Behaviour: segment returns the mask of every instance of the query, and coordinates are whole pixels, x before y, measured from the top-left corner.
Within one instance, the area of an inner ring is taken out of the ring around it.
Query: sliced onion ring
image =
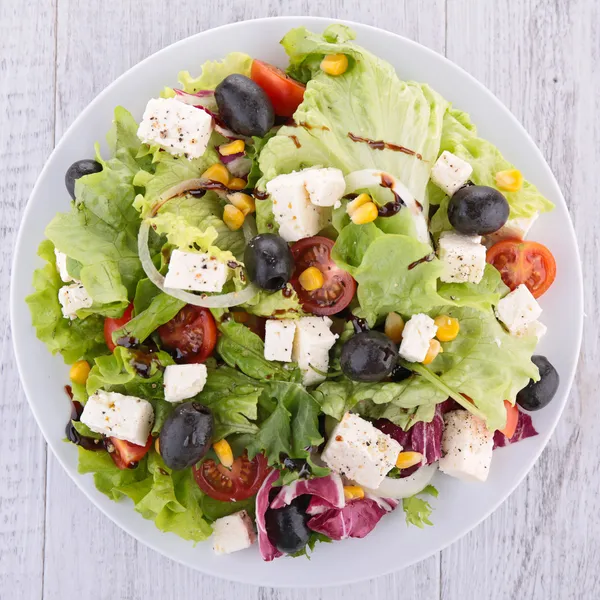
[[[152,282],[163,292],[187,303],[206,308],[226,308],[240,305],[248,301],[256,295],[259,290],[255,285],[251,283],[241,291],[218,295],[202,297],[183,290],[179,290],[170,288],[165,288],[164,283],[165,279],[159,272],[153,264],[148,247],[148,240],[150,225],[146,222],[142,222],[139,230],[138,239],[138,251],[141,263],[145,273]]]

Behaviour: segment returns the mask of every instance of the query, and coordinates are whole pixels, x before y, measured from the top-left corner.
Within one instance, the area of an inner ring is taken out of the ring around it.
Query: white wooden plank
[[[126,3],[77,3],[72,0],[60,0],[58,13],[57,138],[96,94],[125,70],[149,54],[174,41],[201,30],[229,22],[265,16],[306,14],[339,17],[381,26],[413,38],[441,52],[444,48],[444,2],[439,0],[418,7],[407,0],[396,4],[392,10],[371,3],[331,1],[321,3],[318,8],[308,1],[272,2],[263,6],[238,0],[225,4],[214,0],[199,3],[192,0],[168,4],[158,0],[138,0]],[[205,598],[331,598],[396,598],[398,589],[405,590],[409,597],[437,597],[439,593],[439,556],[398,574],[360,585],[314,591],[293,591],[252,588],[228,583],[199,574],[165,559],[123,533],[87,501],[75,487],[51,456],[48,465],[48,510],[44,598],[52,600],[72,596],[102,598],[170,597],[175,588],[181,597],[190,597],[201,589]]]
[[[596,566],[600,563],[600,501],[597,493],[600,407],[597,401],[597,365],[600,358],[598,297],[600,283],[597,266],[600,249],[598,242],[600,232],[594,201],[589,201],[598,185],[597,165],[600,158],[600,136],[597,113],[600,76],[597,66],[600,44],[595,25],[600,17],[596,1],[550,2],[531,0],[519,2],[477,2],[473,0],[448,0],[447,55],[485,83],[513,111],[540,146],[550,164],[568,201],[580,242],[586,280],[586,318],[584,344],[575,388],[554,437],[524,484],[482,526],[442,553],[442,599],[478,599],[531,598],[558,599],[599,597],[600,577]]]
[[[45,473],[46,447],[20,387],[13,355],[11,336],[8,320],[10,267],[15,238],[21,214],[36,178],[52,148],[54,119],[54,66],[55,2],[25,6],[17,0],[3,0],[0,4],[0,121],[3,125],[0,140],[0,206],[2,212],[0,258],[0,419],[2,426],[0,441],[0,596],[9,589],[11,599],[41,599],[44,541]]]

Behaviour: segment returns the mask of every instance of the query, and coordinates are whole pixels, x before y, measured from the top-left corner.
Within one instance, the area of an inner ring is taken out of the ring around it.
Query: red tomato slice
[[[305,311],[318,315],[331,315],[339,312],[348,306],[354,296],[356,289],[356,283],[350,274],[339,268],[331,258],[331,252],[334,242],[324,237],[315,236],[300,240],[293,244],[291,249],[295,264],[295,270],[290,282],[297,293]],[[311,266],[319,269],[324,277],[324,283],[322,287],[313,291],[306,291],[299,282],[298,278],[302,272]]]
[[[536,299],[547,291],[554,281],[556,274],[556,261],[548,248],[537,242],[509,239],[497,243],[488,250],[486,260],[500,272],[503,281],[512,291],[524,283]]]
[[[276,114],[280,116],[291,117],[303,100],[305,86],[286,75],[283,71],[274,66],[259,60],[255,59],[252,64],[251,77],[265,92],[271,101]]]
[[[507,415],[507,419],[506,424],[503,429],[499,430],[509,439],[511,439],[515,433],[518,422],[518,416],[519,412],[516,405],[512,405],[509,401],[505,400],[504,404],[506,408]]]
[[[105,341],[110,351],[113,352],[116,346],[112,339],[112,333],[127,324],[132,318],[133,308],[134,308],[133,303],[130,303],[120,318],[106,318],[104,324],[104,333]]]
[[[208,309],[187,304],[173,319],[157,329],[158,333],[164,346],[175,353],[175,359],[183,363],[200,363],[206,360],[211,354],[215,346],[217,338],[217,328],[214,318]]]
[[[136,467],[138,462],[145,456],[152,446],[153,439],[150,434],[147,441],[144,446],[135,445],[127,441],[111,437],[109,439],[115,451],[109,451],[111,457],[118,468],[122,470],[128,469]]]
[[[198,466],[194,465],[192,469],[195,480],[201,490],[214,499],[233,502],[249,498],[256,494],[270,470],[266,458],[261,454],[257,454],[251,462],[245,453],[234,461],[231,470],[211,459],[206,460]]]

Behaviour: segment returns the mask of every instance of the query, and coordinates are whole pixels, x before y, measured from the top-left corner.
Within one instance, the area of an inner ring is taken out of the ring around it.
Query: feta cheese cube
[[[172,155],[177,156],[184,155],[188,158],[199,158],[205,153],[209,141],[213,126],[212,118],[206,111],[184,103],[174,98],[158,98],[149,100],[137,133],[139,139],[144,143],[151,145],[156,144]]]
[[[72,320],[76,318],[78,310],[91,307],[93,303],[92,299],[88,294],[84,286],[78,282],[73,284],[61,287],[58,292],[58,299],[61,305],[64,318],[68,318]]]
[[[165,368],[164,375],[164,380],[165,400],[169,402],[178,402],[193,397],[202,391],[206,383],[207,377],[207,367],[203,364],[184,364],[180,365],[169,365]]]
[[[322,382],[326,378],[316,371],[326,373],[329,365],[329,352],[338,337],[329,330],[332,322],[328,317],[304,317],[296,321],[296,331],[292,351],[292,358],[298,364],[303,376],[303,385],[308,386]]]
[[[56,267],[59,273],[60,277],[63,282],[68,283],[76,280],[70,276],[67,270],[67,256],[55,248],[54,252],[56,257]]]
[[[509,219],[503,227],[497,231],[491,234],[488,234],[485,239],[486,245],[490,246],[500,241],[507,239],[525,239],[531,228],[539,216],[539,212],[536,212],[532,217],[528,218],[523,217],[519,218]]]
[[[534,335],[536,336],[539,342],[543,336],[547,333],[547,328],[544,324],[537,320],[536,320],[523,327],[517,330],[515,334],[517,337],[521,337],[525,336]]]
[[[340,422],[332,431],[321,457],[328,467],[360,485],[376,490],[391,469],[395,466],[398,455],[403,447],[395,440],[374,427],[371,423],[354,414],[346,413]]]
[[[296,328],[296,323],[292,320],[286,320],[270,319],[266,321],[265,330],[265,338],[264,355],[265,359],[284,362],[292,362],[292,351]]]
[[[432,182],[449,196],[451,196],[468,181],[473,171],[472,167],[469,163],[447,151],[444,151],[433,166],[430,177]]]
[[[219,555],[232,553],[250,547],[256,539],[256,536],[251,518],[245,510],[217,519],[213,524],[213,549],[215,553]]]
[[[541,308],[527,287],[523,283],[513,291],[508,294],[498,302],[496,309],[496,314],[499,320],[506,326],[510,333],[517,335],[519,331],[526,327],[538,319],[542,312]]]
[[[444,430],[442,438],[442,456],[439,461],[439,470],[448,475],[467,481],[479,481],[483,482],[487,479],[492,458],[493,442],[493,432],[489,431],[483,421],[465,410],[453,410],[444,415]]]
[[[429,349],[430,343],[437,333],[437,327],[432,318],[425,314],[420,313],[412,316],[406,324],[402,333],[402,339],[399,350],[400,356],[410,362],[422,362],[425,358]]]
[[[486,263],[486,248],[481,243],[481,236],[467,236],[452,232],[443,232],[440,236],[438,244],[438,257],[442,261],[444,269],[440,277],[441,281],[450,283],[459,282],[479,283],[483,276]]]
[[[186,252],[176,249],[171,254],[168,270],[164,284],[166,288],[211,292],[220,292],[228,278],[228,267],[216,258],[207,253]]]
[[[81,415],[81,421],[93,431],[107,436],[128,441],[133,444],[145,446],[154,420],[154,414],[152,406],[148,401],[132,396],[123,395],[115,392],[107,392],[103,390],[99,390],[89,398]]]
[[[346,185],[343,173],[340,169],[332,168],[311,169],[300,171],[304,176],[305,187],[308,193],[311,203],[317,206],[326,207],[334,206],[339,203],[344,194]]]
[[[301,172],[278,176],[266,184],[266,188],[272,199],[274,216],[279,226],[279,235],[289,242],[296,241],[303,238],[315,235],[329,223],[330,215],[330,209],[316,206],[311,202],[305,184],[304,174]]]

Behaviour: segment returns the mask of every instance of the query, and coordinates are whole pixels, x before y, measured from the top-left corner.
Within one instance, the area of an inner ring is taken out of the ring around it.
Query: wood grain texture
[[[46,445],[25,400],[14,361],[8,317],[8,293],[13,244],[18,228],[21,213],[37,176],[53,147],[54,123],[55,5],[53,1],[24,5],[18,0],[1,0],[0,6],[0,197],[2,216],[0,224],[0,395],[0,421],[2,428],[0,439],[0,598],[8,589],[12,599],[40,598],[42,594],[43,576]]]
[[[600,501],[598,497],[597,457],[600,453],[600,407],[597,401],[597,368],[600,358],[600,279],[597,274],[600,240],[594,194],[600,182],[600,119],[595,115],[600,97],[600,33],[597,28],[600,12],[596,0],[495,0],[365,1],[351,0],[265,0],[261,3],[239,0],[145,0],[77,2],[73,0],[0,0],[0,195],[2,239],[0,271],[0,405],[0,598],[50,599],[79,598],[134,600],[141,598],[191,598],[268,600],[437,599],[451,600],[529,598],[533,599],[600,598]],[[531,474],[504,505],[480,527],[441,554],[397,574],[352,586],[304,591],[246,587],[207,577],[167,560],[125,534],[91,504],[74,485],[51,454],[46,458],[45,446],[20,389],[10,346],[6,297],[12,243],[20,213],[36,177],[52,147],[83,108],[109,83],[144,57],[188,35],[229,22],[267,16],[304,14],[350,19],[382,27],[416,40],[456,61],[484,83],[515,113],[542,149],[558,179],[572,211],[586,266],[586,333],[576,387],[555,435]]]

